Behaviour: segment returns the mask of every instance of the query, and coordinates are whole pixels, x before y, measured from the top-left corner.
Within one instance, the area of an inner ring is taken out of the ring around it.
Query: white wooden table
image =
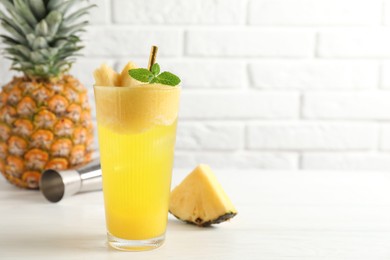
[[[253,259],[286,259],[290,260],[305,259],[390,259],[390,173],[326,172],[282,172],[255,170],[251,171],[237,171],[215,170],[217,176],[239,211],[238,215],[232,221],[210,228],[200,228],[182,223],[170,217],[166,243],[160,248],[153,251],[141,252],[120,252],[109,248],[106,243],[103,201],[101,192],[85,193],[68,198],[56,204],[48,203],[39,192],[20,190],[0,179],[0,259],[168,259],[172,260],[199,259],[236,259],[240,260]],[[173,185],[177,184],[187,172],[183,171],[175,171]]]

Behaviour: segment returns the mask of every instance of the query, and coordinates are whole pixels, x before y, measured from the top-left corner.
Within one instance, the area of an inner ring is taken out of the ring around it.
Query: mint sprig
[[[142,82],[155,83],[159,83],[172,86],[177,86],[181,81],[179,77],[169,72],[162,72],[160,75],[160,67],[158,63],[154,63],[150,71],[144,68],[132,69],[128,71],[129,75],[133,78],[137,80]]]
[[[144,68],[138,68],[140,69],[135,69],[129,70],[129,73],[131,77],[139,81],[144,82],[149,82],[150,77],[154,76],[153,75],[150,71]]]

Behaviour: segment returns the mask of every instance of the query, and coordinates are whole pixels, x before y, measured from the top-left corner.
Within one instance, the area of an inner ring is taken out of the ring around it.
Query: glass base
[[[118,238],[107,232],[107,235],[108,243],[112,248],[123,251],[142,251],[151,250],[159,247],[164,243],[165,237],[165,233],[161,236],[149,239],[143,240],[129,240]]]

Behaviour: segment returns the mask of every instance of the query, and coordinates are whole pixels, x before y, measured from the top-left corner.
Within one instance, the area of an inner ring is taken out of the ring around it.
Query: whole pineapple
[[[67,74],[77,53],[81,48],[79,35],[88,22],[80,19],[88,12],[92,5],[71,12],[72,4],[83,2],[74,0],[0,0],[6,11],[0,13],[0,21],[7,34],[1,36],[6,57],[12,61],[11,69],[22,72],[24,76],[14,77],[12,81],[2,87],[0,94],[0,170],[6,179],[17,186],[34,189],[39,188],[39,181],[42,170],[50,168],[59,170],[73,167],[88,162],[91,158],[93,139],[93,129],[86,88],[75,78]]]

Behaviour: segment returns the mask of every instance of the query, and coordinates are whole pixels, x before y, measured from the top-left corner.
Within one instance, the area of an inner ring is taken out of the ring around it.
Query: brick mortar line
[[[187,56],[188,50],[188,44],[187,44],[189,40],[188,38],[188,34],[187,31],[184,30],[182,33],[182,58]]]
[[[348,152],[359,152],[364,153],[379,152],[379,150],[373,150],[369,148],[331,148],[333,149],[325,148],[293,148],[289,149],[285,148],[252,148],[250,149],[246,149],[244,150],[250,152],[254,151],[275,152],[288,152],[295,153],[300,154],[298,153],[313,152],[319,153],[324,152],[334,153],[341,152],[343,153]],[[202,148],[198,151],[202,152],[200,151],[206,150]]]
[[[206,120],[200,119],[189,119],[179,118],[179,126],[183,123],[188,124],[198,124],[211,125],[216,124],[214,125],[218,126],[226,124],[229,125],[234,125],[238,126],[242,125],[245,130],[243,131],[245,138],[248,136],[248,127],[253,126],[272,126],[276,127],[281,126],[281,127],[286,126],[295,126],[308,127],[323,126],[321,125],[328,126],[345,126],[353,128],[354,127],[371,127],[376,125],[376,122],[358,122],[360,123],[352,122],[346,122],[344,121],[340,122],[330,121],[332,122],[316,121],[283,121],[263,120],[259,121],[259,120],[254,121],[242,120],[229,120],[219,119],[221,120],[216,119],[210,120],[211,119]],[[377,130],[378,136],[381,132],[380,128],[387,124],[380,124]],[[91,118],[95,124],[96,122],[96,117]]]
[[[239,142],[240,143],[239,148],[241,150],[246,150],[247,148],[247,135],[248,137],[247,130],[247,126],[241,123],[239,125],[240,129]]]
[[[269,120],[265,119],[244,119],[246,120],[238,119],[221,119],[217,121],[213,119],[187,119],[179,117],[179,125],[181,121],[182,122],[190,123],[192,122],[197,123],[201,122],[207,124],[214,124],[212,123],[221,124],[233,124],[238,123],[236,124],[248,123],[249,125],[262,124],[262,123],[267,124],[282,124],[286,125],[293,124],[303,124],[301,125],[309,124],[307,125],[315,124],[319,124],[326,123],[339,125],[342,123],[349,125],[360,125],[365,124],[369,125],[378,123],[374,121],[349,122],[341,121],[334,120],[336,121],[326,121],[318,120],[312,119],[314,120],[286,119],[273,119]],[[386,124],[390,126],[390,121]]]
[[[380,61],[378,67],[378,77],[377,88],[380,90],[387,89],[384,86],[383,80],[384,72],[383,74],[384,66],[384,61]]]
[[[316,152],[308,151],[303,151],[303,155],[311,154],[315,154],[336,155],[374,155],[374,156],[379,155],[389,155],[390,157],[390,150],[385,150],[383,151],[379,151],[361,152],[357,151],[347,152],[342,152],[324,151],[314,151]]]
[[[305,121],[306,120],[304,111],[305,105],[305,95],[304,91],[302,91],[300,92],[299,101],[299,119],[303,121]]]
[[[320,56],[320,33],[318,32],[317,31],[315,35],[314,46],[314,53],[313,55],[315,59],[318,59]]]
[[[245,0],[245,5],[243,17],[244,25],[249,26],[250,26],[251,13],[249,9],[250,9],[251,3],[253,1],[247,0]]]
[[[284,119],[278,118],[273,119],[273,118],[268,119],[266,118],[251,118],[247,119],[237,118],[228,119],[222,118],[215,118],[211,119],[209,118],[205,119],[199,118],[179,118],[179,122],[188,123],[221,124],[226,124],[235,123],[239,124],[245,123],[249,125],[256,125],[260,124],[271,125],[295,125],[299,126],[314,125],[318,124],[319,125],[332,125],[332,124],[340,126],[340,125],[353,126],[369,126],[376,125],[377,122],[380,125],[390,125],[389,120],[378,121],[372,120],[349,120],[347,121],[343,119],[339,120],[331,120],[333,119],[325,120],[319,119],[297,120],[292,118],[288,118]],[[96,117],[91,118],[96,122]]]
[[[381,24],[382,26],[386,26],[385,19],[386,21],[386,1],[384,0],[382,0],[381,5]]]
[[[378,23],[379,24],[363,24],[347,25],[343,24],[335,25],[280,25],[276,24],[272,25],[264,25],[242,24],[242,22],[230,24],[228,23],[223,24],[209,23],[200,24],[184,23],[136,23],[115,23],[113,20],[112,23],[89,24],[89,28],[103,28],[110,27],[132,29],[144,29],[148,28],[158,30],[164,28],[168,29],[181,28],[192,30],[210,31],[217,29],[222,29],[227,31],[247,29],[250,30],[258,30],[271,31],[273,30],[281,32],[288,31],[307,32],[320,30],[320,32],[330,32],[341,31],[350,29],[354,31],[357,29],[365,30],[370,29],[390,29],[390,25]]]
[[[298,153],[298,156],[297,169],[300,170],[304,169],[303,160],[304,159],[303,156],[304,155],[302,151]]]
[[[218,60],[222,61],[224,60],[241,61],[245,61],[260,60],[258,61],[267,60],[271,60],[275,59],[280,60],[290,60],[288,61],[294,60],[298,61],[313,60],[312,57],[306,56],[294,56],[296,57],[288,56],[264,56],[260,55],[254,56],[247,55],[247,56],[243,55],[239,56],[209,55],[193,55],[185,54],[183,55],[171,55],[163,56],[165,55],[160,56],[165,59],[172,59],[185,58],[201,60]],[[93,55],[87,53],[85,57],[89,57],[99,59],[122,59],[123,55],[110,55],[106,54],[102,55],[101,54]],[[133,55],[132,58],[139,59],[147,57],[147,55]],[[352,59],[346,59],[342,58],[342,60],[354,60]],[[390,56],[386,59],[390,60]]]
[[[296,155],[299,153],[295,152],[284,152],[274,151],[265,151],[264,149],[264,152],[260,151],[240,150],[231,151],[226,150],[222,151],[223,154],[239,153],[242,154],[263,154],[261,153],[268,154],[286,154]],[[174,149],[184,154],[190,154],[194,153],[196,154],[200,154],[205,151],[203,150],[205,149],[196,150],[198,151],[190,150],[181,150],[177,148]],[[206,152],[218,154],[222,152],[220,151],[208,151]]]
[[[249,137],[248,139],[249,133],[249,126],[245,124],[244,123],[243,139],[244,143],[243,141],[243,150],[247,151],[249,147]]]
[[[347,149],[341,150],[317,149],[302,150],[294,149],[249,149],[233,149],[235,150],[229,149],[215,149],[209,150],[204,148],[194,149],[189,149],[175,148],[176,151],[179,151],[184,154],[201,154],[205,152],[213,154],[230,154],[234,153],[247,154],[281,154],[302,156],[302,157],[308,154],[345,155],[390,155],[390,149],[382,150],[373,150]]]
[[[249,62],[247,62],[243,65],[245,66],[244,70],[245,69],[244,77],[243,79],[242,86],[245,92],[246,89],[246,91],[255,89],[254,84],[254,79],[252,75]]]
[[[382,128],[381,123],[376,123],[375,126],[376,143],[376,145],[370,150],[373,152],[381,151],[380,150],[381,142],[382,138],[381,136]]]
[[[203,56],[188,56],[184,55],[182,56],[167,56],[163,57],[165,61],[171,62],[184,61],[182,62],[190,61],[194,61],[198,62],[205,61],[216,62],[220,62],[229,60],[234,61],[247,62],[251,64],[258,62],[284,62],[291,63],[295,62],[299,63],[312,62],[320,62],[324,61],[335,62],[335,63],[340,62],[390,62],[390,56],[387,58],[359,58],[360,60],[348,58],[337,58],[339,57],[331,58],[333,57],[326,58],[318,57],[314,58],[306,57],[291,58],[269,57],[249,57],[249,59],[245,57],[209,56],[211,57]],[[93,60],[100,59],[100,55],[92,55],[94,56],[87,55],[78,58],[78,60]],[[126,60],[126,58],[114,57],[110,60],[118,61],[122,60]],[[138,59],[147,57],[147,55],[135,57]]]
[[[114,23],[113,19],[114,15],[113,8],[112,9],[113,3],[113,1],[109,0],[105,0],[105,3],[107,6],[108,11],[106,12],[108,16],[108,24],[111,25]]]
[[[201,24],[203,25],[195,24],[142,24],[120,23],[112,23],[108,24],[90,24],[87,29],[87,32],[89,28],[96,30],[97,29],[103,30],[108,29],[122,30],[120,29],[130,29],[136,31],[148,29],[153,31],[157,31],[162,29],[172,31],[178,29],[190,31],[203,32],[218,31],[223,32],[238,31],[243,32],[247,31],[276,32],[280,33],[285,32],[310,33],[315,33],[319,29],[327,29],[325,28],[318,28],[318,26],[306,27],[302,26],[290,27],[268,26],[249,26],[245,24],[225,24],[221,25],[213,24]],[[371,27],[345,27],[346,29],[357,28],[366,29]],[[340,31],[343,27],[329,27],[334,29],[334,31]],[[383,28],[382,26],[377,28]]]

